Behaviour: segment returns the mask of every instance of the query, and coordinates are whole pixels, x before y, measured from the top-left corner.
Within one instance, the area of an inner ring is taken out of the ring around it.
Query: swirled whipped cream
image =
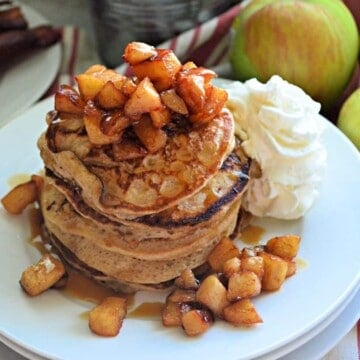
[[[248,189],[244,196],[243,207],[255,216],[266,216],[284,219],[296,219],[304,215],[312,206],[318,195],[326,164],[326,151],[322,143],[322,136],[325,125],[319,114],[320,104],[311,99],[303,90],[275,75],[265,85],[254,79],[249,80],[243,84],[239,82],[234,82],[225,86],[229,96],[227,106],[232,112],[235,119],[237,136],[243,140],[242,146],[247,155],[256,161],[260,168],[259,174],[250,180]]]

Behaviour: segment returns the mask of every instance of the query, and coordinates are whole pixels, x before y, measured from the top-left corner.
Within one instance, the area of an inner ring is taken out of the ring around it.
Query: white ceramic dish
[[[254,302],[265,323],[252,329],[237,329],[218,321],[203,337],[195,339],[186,338],[179,329],[169,329],[162,327],[160,321],[148,321],[126,318],[120,336],[110,339],[98,338],[89,332],[86,321],[79,315],[91,308],[91,304],[76,301],[55,291],[50,291],[36,298],[30,298],[24,295],[17,282],[24,268],[38,259],[39,255],[36,250],[27,244],[30,234],[26,214],[17,217],[9,216],[0,208],[0,262],[6,271],[0,272],[0,294],[7,294],[0,299],[0,336],[33,353],[52,359],[77,359],[82,356],[92,360],[103,358],[116,359],[120,356],[128,358],[141,358],[146,353],[147,359],[167,359],[170,352],[175,360],[187,357],[234,359],[250,359],[268,354],[295,341],[314,329],[338,309],[354,291],[360,282],[360,243],[359,239],[360,227],[357,210],[360,199],[360,156],[354,146],[329,122],[325,134],[325,141],[328,151],[328,168],[320,196],[315,206],[302,220],[289,222],[266,219],[258,220],[266,230],[264,241],[271,236],[286,233],[297,233],[303,237],[299,257],[307,262],[307,266],[299,271],[297,275],[287,280],[281,291],[257,297]],[[43,167],[35,144],[40,133],[45,127],[44,115],[52,106],[53,98],[40,103],[0,130],[0,141],[3,150],[0,156],[0,197],[9,190],[8,180],[18,174],[37,172]],[[153,295],[141,293],[138,297],[152,301]]]
[[[22,60],[18,60],[4,71],[0,70],[0,106],[1,112],[0,123],[0,127],[7,123],[37,101],[46,91],[54,80],[60,65],[61,57],[61,45],[58,43],[50,47],[25,56]],[[48,23],[45,18],[30,7],[21,4],[24,15],[27,19],[30,27]]]
[[[360,316],[360,292],[359,289],[350,302],[338,317],[332,322],[321,332],[306,343],[280,359],[278,360],[292,360],[315,359],[321,359],[339,343],[349,332],[356,324]]]
[[[359,304],[360,298],[360,286],[357,287],[338,308],[319,324],[314,328],[292,342],[269,353],[263,356],[255,358],[257,360],[286,360],[319,359],[327,353],[356,323],[359,318],[360,312]],[[334,332],[334,326],[338,326]]]
[[[265,355],[265,357],[257,358],[256,360],[270,359],[287,360],[320,359],[328,353],[337,343],[343,339],[355,324],[360,315],[360,291],[357,290],[356,294],[345,308],[335,320],[329,322],[326,328],[318,333],[316,336],[312,336],[310,340],[298,347],[298,340],[288,346],[293,346],[295,350],[288,353],[279,359],[278,351],[273,352],[275,353]],[[0,342],[0,359],[5,360],[22,360],[26,359],[37,360],[44,360],[46,359],[30,352],[26,349],[19,346],[15,343],[10,342],[7,338],[0,338],[3,344]],[[313,335],[308,333],[306,337]]]

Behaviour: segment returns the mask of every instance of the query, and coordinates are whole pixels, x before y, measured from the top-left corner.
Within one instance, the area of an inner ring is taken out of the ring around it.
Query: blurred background
[[[91,19],[90,9],[88,5],[90,1],[86,0],[22,0],[21,2],[28,5],[48,19],[51,24],[62,26],[71,24],[87,30],[91,38],[95,40],[93,25]]]
[[[136,39],[155,45],[160,43],[215,16],[224,12],[232,6],[242,1],[236,0],[146,0],[134,0],[130,1],[114,0],[53,0],[49,1],[43,0],[23,0],[22,3],[27,4],[47,18],[52,25],[59,26],[72,25],[86,30],[90,39],[96,42],[99,54],[107,66],[116,67],[119,63],[119,56],[127,43]]]
[[[99,61],[112,68],[118,67],[121,63],[121,55],[126,44],[134,40],[146,42],[153,45],[157,45],[168,39],[212,18],[219,14],[223,14],[229,9],[242,2],[242,0],[97,0],[21,0],[21,3],[28,5],[48,19],[50,23],[56,27],[66,27],[70,26],[82,30],[82,34],[86,34],[86,42],[81,40],[79,46],[96,51]],[[225,62],[225,53],[229,44],[229,39],[234,39],[234,31],[230,31],[232,19],[236,16],[232,13],[232,17],[226,16],[219,21],[223,27],[223,33],[218,29],[209,38],[204,40],[203,33],[199,35],[195,30],[193,35],[178,41],[175,49],[172,42],[167,44],[180,56],[182,48],[191,47],[191,41],[201,45],[191,53],[191,59],[197,63],[214,69],[221,77],[244,80],[241,76],[237,75],[230,66],[229,61]],[[339,112],[344,102],[360,85],[360,66],[358,65],[342,93],[337,97],[336,101],[332,100],[332,108],[322,113],[332,122],[337,123]],[[360,0],[343,0],[352,13],[359,27],[360,21]],[[360,147],[360,127],[359,120],[351,120],[350,130],[345,130],[345,133],[356,133],[355,143]],[[324,61],[326,54],[313,60],[326,65],[329,69],[329,74],[334,84],[333,74],[345,73],[343,71],[333,70],[329,61]],[[350,39],[342,36],[340,31],[339,38],[342,43],[346,43]],[[84,67],[95,58],[87,55],[88,62],[82,61]],[[355,103],[360,103],[360,89]],[[308,4],[320,2],[317,0],[310,0]],[[244,63],[240,58],[236,62],[240,64]],[[338,52],[347,51],[346,46]],[[278,42],[278,46],[282,47],[284,43]],[[220,61],[213,61],[217,55]],[[350,117],[360,119],[359,115]],[[310,89],[304,89],[311,95]],[[223,26],[226,21],[229,27]],[[279,65],[285,61],[278,61]],[[318,37],[325,36],[319,33]],[[234,61],[229,60],[232,66]],[[210,26],[210,31],[215,30]],[[308,83],[314,83],[311,79]],[[291,82],[297,83],[287,78]]]

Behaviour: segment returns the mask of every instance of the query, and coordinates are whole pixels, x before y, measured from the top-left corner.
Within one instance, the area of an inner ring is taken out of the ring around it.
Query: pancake
[[[62,194],[49,184],[45,184],[41,202],[45,226],[50,235],[50,242],[58,249],[65,248],[61,252],[66,261],[71,253],[70,263],[77,259],[77,263],[84,263],[88,267],[109,277],[113,280],[122,283],[147,284],[157,284],[174,279],[186,267],[195,268],[205,263],[209,253],[218,242],[222,236],[231,234],[236,225],[241,201],[241,196],[236,197],[233,201],[222,207],[217,216],[213,216],[211,222],[205,221],[197,225],[197,229],[203,228],[192,241],[182,247],[177,240],[151,238],[147,239],[159,247],[168,242],[174,242],[173,247],[169,252],[164,249],[161,253],[146,251],[139,252],[136,246],[132,249],[128,244],[127,252],[117,245],[116,240],[120,238],[113,224],[111,228],[105,227],[99,227],[97,223],[78,214]],[[129,233],[124,236],[125,241],[131,239],[131,227]],[[124,226],[123,226],[120,231],[124,231]],[[131,254],[131,249],[136,255]]]
[[[45,229],[46,238],[48,243],[51,244],[60,257],[70,266],[81,274],[105,287],[112,289],[117,292],[122,293],[131,293],[142,290],[145,291],[165,291],[173,287],[173,281],[169,281],[156,284],[148,284],[132,283],[113,278],[95,269],[90,267],[85,263],[81,261],[67,248],[56,238],[56,236]]]
[[[174,257],[181,253],[186,247],[192,250],[201,247],[208,234],[217,229],[218,223],[223,221],[228,208],[240,198],[247,185],[249,164],[247,161],[243,162],[233,153],[225,162],[221,170],[204,188],[190,198],[184,200],[175,206],[157,214],[119,222],[108,218],[88,207],[81,201],[81,197],[77,197],[60,182],[50,177],[45,178],[45,188],[42,199],[42,205],[45,219],[57,224],[62,228],[67,228],[76,235],[90,237],[96,238],[96,242],[105,248],[115,249],[126,255],[149,259],[161,259]],[[83,217],[83,221],[77,221],[78,214]],[[60,211],[63,216],[59,216]]]
[[[159,212],[171,207],[181,200],[189,197],[203,187],[218,171],[234,146],[234,123],[232,115],[225,108],[217,117],[204,126],[191,128],[186,135],[180,130],[175,127],[170,129],[168,140],[164,148],[155,153],[116,162],[111,156],[111,151],[105,147],[91,147],[84,134],[80,119],[76,119],[70,122],[66,120],[52,123],[46,132],[40,137],[38,144],[45,166],[58,177],[77,191],[88,206],[103,214],[119,219],[143,216]]]
[[[108,287],[128,292],[144,289],[167,289],[185,268],[196,269],[206,264],[210,253],[223,236],[232,236],[244,222],[241,209],[242,196],[248,184],[250,161],[243,153],[239,142],[235,137],[234,116],[224,107],[227,97],[226,91],[213,85],[210,81],[216,74],[191,62],[182,65],[176,60],[173,74],[167,62],[160,74],[161,80],[166,80],[166,87],[158,88],[159,84],[152,77],[161,67],[156,57],[143,59],[150,63],[149,73],[139,79],[118,77],[115,72],[99,65],[93,67],[77,78],[79,91],[68,86],[62,86],[55,96],[55,111],[47,114],[48,129],[39,137],[38,146],[45,168],[44,185],[39,199],[44,221],[44,228],[50,244],[70,266]]]

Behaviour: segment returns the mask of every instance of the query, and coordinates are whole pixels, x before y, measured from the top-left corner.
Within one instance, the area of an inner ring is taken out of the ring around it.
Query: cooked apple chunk
[[[98,93],[96,97],[96,100],[100,107],[104,109],[111,109],[123,107],[127,99],[127,97],[115,86],[113,82],[109,81],[105,83],[105,84]]]
[[[189,75],[188,72],[180,73],[177,79],[177,85],[176,90],[181,97],[185,103],[187,108],[189,109],[190,113],[195,113],[202,110],[205,105],[206,96],[205,87],[205,79],[200,75],[195,74]]]
[[[176,278],[175,283],[176,286],[182,289],[191,290],[197,290],[199,287],[199,282],[196,278],[193,272],[190,268],[185,268],[180,275]]]
[[[176,289],[168,295],[167,300],[168,301],[176,302],[181,303],[194,302],[196,298],[196,294],[195,290],[185,289],[180,289],[178,288]]]
[[[261,283],[258,277],[254,272],[248,271],[242,271],[242,272],[231,275],[229,279],[228,286],[227,297],[230,302],[232,302],[240,299],[253,297],[259,295],[261,291]]]
[[[172,50],[164,49],[156,49],[157,54],[149,59],[131,66],[136,76],[141,80],[148,76],[152,81],[157,91],[161,92],[161,91],[169,89],[174,84],[176,76],[179,71],[181,67],[181,63]]]
[[[161,109],[163,107],[159,93],[155,89],[152,83],[148,77],[145,77],[137,86],[135,90],[131,95],[129,99],[125,104],[124,109],[126,115],[131,118],[136,119],[140,119],[142,114],[149,113],[153,111]]]
[[[157,53],[156,49],[152,46],[145,43],[139,42],[131,42],[126,46],[125,51],[123,57],[124,61],[131,65],[135,65],[144,61],[156,55]]]
[[[34,180],[30,180],[26,182],[16,186],[7,193],[1,200],[1,202],[6,211],[14,215],[20,214],[26,207],[37,200],[39,192],[38,189],[37,184]]]
[[[264,262],[264,272],[262,280],[262,289],[272,291],[280,289],[280,288],[284,281],[286,277],[288,269],[288,265],[286,261],[275,255],[270,254],[265,252],[262,252],[258,254],[263,258]]]
[[[287,269],[286,278],[293,276],[296,273],[297,269],[297,265],[296,261],[292,260],[287,260],[287,265],[288,265]]]
[[[182,65],[181,70],[181,71],[185,70],[189,70],[195,68],[197,68],[197,65],[192,61],[188,61]]]
[[[264,322],[263,321],[260,316],[257,312],[253,304],[250,299],[241,299],[234,303],[225,307],[223,312],[225,320],[236,326],[249,326]]]
[[[171,118],[171,114],[167,107],[164,106],[159,109],[152,111],[150,111],[150,115],[152,122],[155,127],[160,129],[168,123],[170,122]]]
[[[103,117],[103,112],[95,106],[95,105],[92,101],[88,101],[84,109],[84,117],[83,117],[85,128],[89,138],[90,142],[96,145],[101,145],[110,144],[118,141],[121,137],[121,133],[115,133],[111,135],[105,135],[101,129]]]
[[[78,92],[70,86],[66,85],[61,85],[59,89],[55,95],[55,110],[62,112],[81,115],[83,112],[85,104],[84,100],[80,96]]]
[[[107,69],[104,65],[99,64],[95,64],[91,66],[85,71],[85,74],[92,75],[96,77],[100,77]]]
[[[167,137],[164,131],[153,126],[151,119],[148,117],[143,117],[140,121],[134,124],[134,130],[141,142],[150,153],[153,153],[164,147],[167,139]]]
[[[22,273],[20,281],[21,286],[29,296],[36,296],[42,293],[53,286],[55,284],[64,276],[65,272],[64,266],[60,260],[56,258],[49,254],[45,254],[36,264],[29,267]]]
[[[264,259],[260,256],[252,256],[250,257],[245,257],[241,259],[241,270],[254,272],[258,277],[261,280],[263,276],[264,272]]]
[[[83,99],[86,100],[93,100],[100,91],[105,84],[105,81],[92,75],[87,74],[83,73],[85,74],[80,74],[76,76],[76,79],[80,93]]]
[[[123,75],[118,73],[113,69],[109,69],[104,66],[104,65],[97,64],[88,68],[85,72],[85,74],[90,75],[91,75],[96,78],[103,80],[104,82],[105,83],[109,81],[113,82],[117,87],[120,87],[124,82],[127,78]]]
[[[227,291],[225,287],[221,282],[216,274],[213,274],[206,277],[202,282],[199,288],[196,293],[196,300],[200,303],[208,308],[218,317],[222,318],[222,314],[223,310],[229,303],[227,299]]]
[[[208,257],[208,262],[213,270],[219,272],[223,271],[223,264],[228,260],[234,257],[239,257],[240,251],[229,237],[224,236],[211,252]]]
[[[241,266],[241,261],[239,258],[235,257],[232,258],[224,262],[223,266],[222,271],[227,278],[230,278],[230,276],[236,273],[240,272]]]
[[[206,93],[204,106],[189,116],[190,121],[197,124],[205,124],[212,120],[216,115],[220,113],[221,109],[223,108],[228,96],[226,90],[213,86],[214,85],[209,85],[206,90]]]
[[[213,323],[213,319],[212,315],[208,310],[204,309],[194,309],[187,312],[182,313],[181,320],[183,328],[185,332],[188,336],[198,336],[202,334],[208,330]]]
[[[188,115],[188,110],[184,101],[176,92],[175,89],[170,89],[160,93],[160,96],[162,101],[168,108],[177,113],[184,115]]]
[[[104,299],[100,304],[96,306],[90,311],[89,316],[89,327],[91,331],[98,335],[106,337],[112,337],[117,335],[120,331],[122,324],[127,312],[127,302],[125,298],[118,297],[112,296]]]
[[[265,247],[266,251],[274,255],[276,255],[284,259],[291,260],[296,257],[299,249],[299,245],[301,240],[300,236],[289,234],[287,235],[279,236],[273,238],[268,241]]]
[[[94,100],[97,95],[106,83],[110,81],[114,83],[116,87],[120,88],[126,79],[124,76],[111,69],[107,69],[104,65],[93,65],[84,73],[77,75],[75,78],[78,85],[79,91],[83,99],[88,100]]]
[[[108,136],[119,136],[119,134],[129,126],[131,125],[132,121],[131,119],[126,116],[125,115],[122,110],[116,110],[107,113],[103,113],[100,128],[103,133]]]
[[[136,90],[137,85],[132,78],[126,78],[122,84],[121,85],[121,91],[122,91],[124,95],[129,96]],[[119,88],[116,84],[114,85],[118,87],[116,88]]]
[[[166,301],[165,307],[163,308],[162,315],[162,322],[164,326],[182,326],[182,314],[186,312],[191,310],[191,306],[189,304],[170,301]]]

